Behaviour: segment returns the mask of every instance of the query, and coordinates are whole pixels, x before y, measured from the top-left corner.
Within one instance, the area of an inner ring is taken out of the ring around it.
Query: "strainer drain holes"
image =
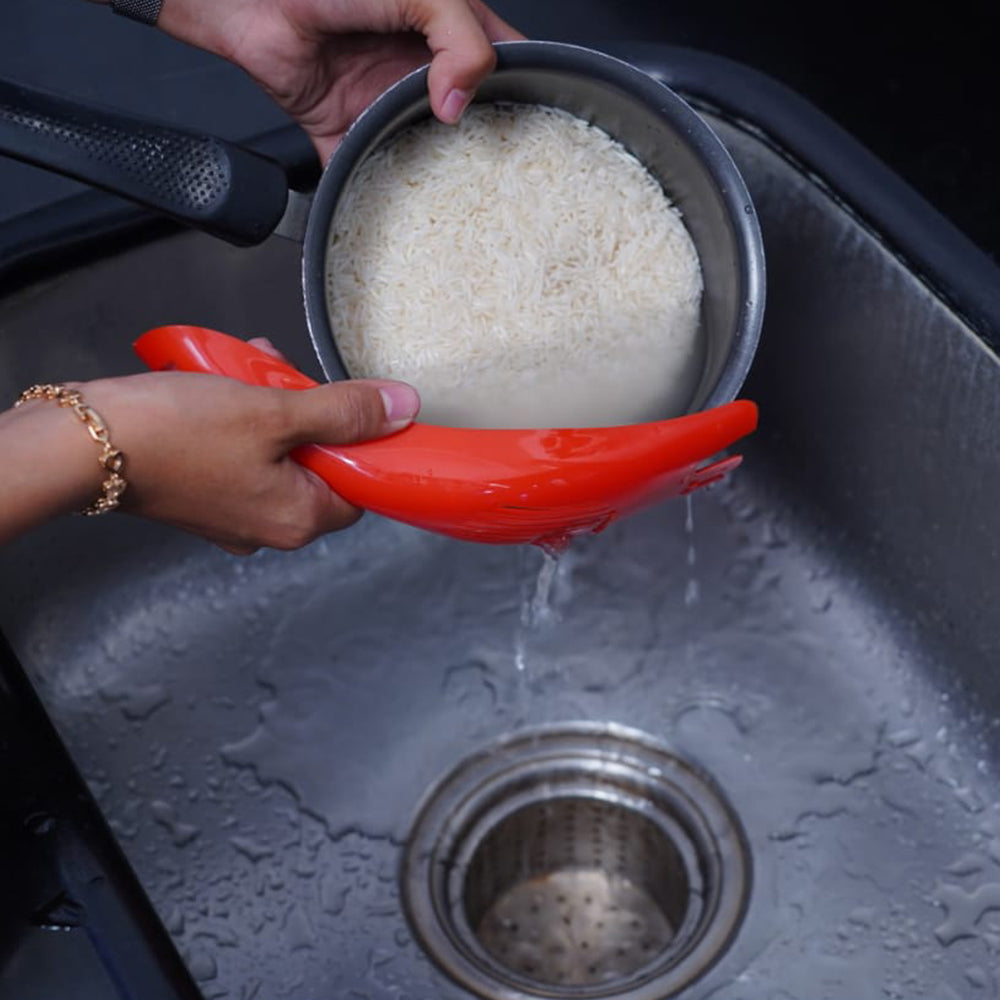
[[[640,813],[609,802],[577,797],[545,800],[522,807],[496,825],[477,846],[464,878],[465,917],[479,942],[501,965],[528,974],[539,983],[573,985],[604,983],[626,977],[666,949],[687,914],[690,890],[685,864],[667,833]]]
[[[742,920],[750,884],[750,861],[740,824],[722,794],[705,774],[643,735],[619,727],[578,724],[517,735],[465,761],[428,794],[418,816],[403,860],[403,899],[416,938],[439,965],[458,982],[487,1000],[548,997],[664,1000],[704,974],[726,949]]]

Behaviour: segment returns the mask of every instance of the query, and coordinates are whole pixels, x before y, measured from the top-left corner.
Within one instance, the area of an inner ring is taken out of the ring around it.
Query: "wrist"
[[[237,16],[239,5],[196,2],[189,0],[159,0],[155,20],[147,20],[141,15],[135,19],[153,24],[165,33],[179,40],[228,59],[233,48],[229,33]],[[131,0],[145,12],[157,7],[157,0]],[[109,7],[117,7],[113,0],[90,0]]]
[[[4,455],[5,471],[4,503],[0,508],[0,540],[6,540],[27,529],[59,515],[81,509],[92,502],[100,493],[104,475],[97,458],[97,452],[87,430],[73,413],[46,400],[34,400],[0,414],[0,453]]]
[[[233,39],[241,29],[238,27],[243,9],[250,5],[246,2],[238,4],[197,2],[199,0],[163,0],[156,26],[163,32],[181,41],[230,60],[235,47]]]

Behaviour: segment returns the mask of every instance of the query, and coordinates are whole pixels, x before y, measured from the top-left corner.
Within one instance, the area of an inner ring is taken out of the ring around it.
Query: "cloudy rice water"
[[[598,426],[631,423],[677,415],[685,411],[700,374],[703,354],[698,333],[702,282],[697,252],[679,214],[642,164],[601,130],[563,111],[537,105],[473,105],[455,128],[430,119],[404,131],[362,163],[337,209],[327,255],[327,293],[333,330],[345,366],[354,377],[387,377],[411,382],[422,394],[422,421],[459,426],[494,427]]]

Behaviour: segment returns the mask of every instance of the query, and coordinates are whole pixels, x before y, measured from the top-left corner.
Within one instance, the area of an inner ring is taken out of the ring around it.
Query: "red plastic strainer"
[[[453,428],[417,423],[389,437],[349,446],[308,445],[295,450],[293,458],[320,476],[337,493],[356,506],[411,525],[459,539],[492,543],[534,543],[559,548],[573,535],[600,531],[622,515],[719,480],[742,461],[739,455],[712,461],[716,454],[756,428],[758,407],[750,401],[740,400],[703,412],[664,421],[604,428],[498,430]],[[228,376],[249,384],[304,390],[318,384],[289,365],[235,337],[194,326],[167,326],[148,331],[135,344],[136,352],[149,367]]]

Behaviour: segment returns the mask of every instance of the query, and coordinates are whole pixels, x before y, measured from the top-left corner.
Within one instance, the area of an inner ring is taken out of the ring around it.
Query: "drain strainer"
[[[403,899],[415,935],[434,960],[459,983],[488,1000],[547,997],[664,1000],[702,975],[724,953],[742,918],[750,886],[750,859],[739,821],[717,787],[702,771],[642,734],[619,727],[583,723],[520,733],[464,761],[425,797],[402,863]]]

